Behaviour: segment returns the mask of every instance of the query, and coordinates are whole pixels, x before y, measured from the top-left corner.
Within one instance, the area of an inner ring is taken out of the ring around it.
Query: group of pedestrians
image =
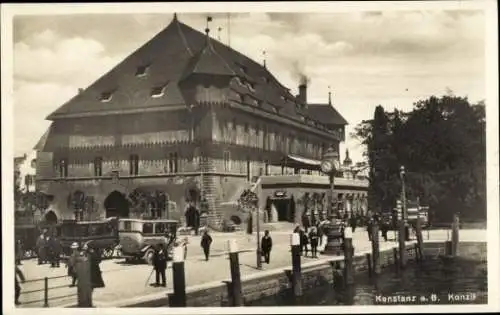
[[[52,267],[60,267],[60,262],[62,251],[62,247],[61,242],[55,233],[50,234],[46,228],[38,238],[36,244],[38,260],[39,265],[50,263]]]
[[[323,236],[323,232],[318,222],[318,225],[307,228],[298,226],[294,229],[294,233],[298,233],[300,237],[300,255],[308,256],[309,248],[310,248],[312,258],[318,258],[318,246],[320,246],[322,242]]]

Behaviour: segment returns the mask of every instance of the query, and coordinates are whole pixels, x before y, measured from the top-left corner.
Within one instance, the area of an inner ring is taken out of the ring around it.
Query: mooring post
[[[367,252],[366,257],[368,267],[368,271],[369,277],[372,277],[373,275],[372,257],[372,256],[369,252],[368,254]]]
[[[372,247],[372,262],[373,274],[377,275],[378,274],[380,273],[380,260],[379,239],[379,228],[378,224],[374,224],[372,228],[372,239],[371,243]]]
[[[86,255],[80,257],[77,266],[77,287],[78,303],[78,307],[83,308],[92,307],[92,285],[91,278],[90,257]]]
[[[394,266],[396,271],[399,270],[399,264],[398,249],[394,247],[393,250],[393,254]]]
[[[454,257],[456,257],[458,252],[459,238],[459,218],[458,214],[455,214],[453,218],[452,229],[452,248],[451,255]]]
[[[399,264],[402,269],[405,268],[406,262],[406,252],[405,245],[406,237],[405,233],[406,227],[405,222],[402,218],[399,223]]]
[[[173,261],[172,265],[173,275],[173,301],[171,301],[170,306],[177,307],[186,307],[186,284],[185,279],[184,256],[184,251],[181,246],[177,246],[173,248]]]
[[[242,298],[241,281],[241,277],[239,261],[239,255],[236,240],[228,240],[229,258],[230,262],[231,282],[232,304],[234,306],[242,306]]]
[[[352,240],[352,227],[346,226],[344,230],[344,265],[345,263],[344,270],[344,278],[346,285],[350,285],[354,283],[354,275],[353,260],[354,250]]]
[[[418,217],[416,223],[416,235],[417,239],[416,252],[416,256],[418,261],[422,261],[423,259],[423,244],[422,227],[421,220],[420,222],[420,217]]]
[[[292,283],[293,295],[295,302],[299,301],[300,296],[302,296],[301,270],[300,244],[300,233],[293,233],[292,232],[290,241],[291,241],[292,268]]]
[[[48,277],[45,277],[44,280],[44,306],[42,307],[49,307],[48,300],[48,289],[49,291],[48,284]]]

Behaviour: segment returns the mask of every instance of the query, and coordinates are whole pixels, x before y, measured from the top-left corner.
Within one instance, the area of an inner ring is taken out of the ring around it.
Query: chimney
[[[307,84],[305,83],[301,83],[298,88],[299,92],[299,93],[297,96],[298,100],[304,104],[307,104]]]
[[[78,88],[78,94],[80,94],[85,90],[83,88]]]

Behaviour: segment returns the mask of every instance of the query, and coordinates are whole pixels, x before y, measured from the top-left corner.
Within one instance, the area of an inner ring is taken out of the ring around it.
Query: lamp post
[[[406,167],[402,166],[400,168],[400,175],[402,187],[402,194],[401,198],[402,204],[402,220],[407,220],[407,208],[406,201],[405,186],[405,182],[404,178],[405,174],[405,168]]]
[[[328,216],[331,221],[335,218],[334,207],[333,203],[334,201],[334,182],[335,172],[340,168],[339,157],[338,152],[331,146],[325,153],[322,160],[321,165],[321,171],[329,176],[329,182],[330,186],[329,195],[329,201]],[[340,245],[338,243],[341,239],[342,235],[338,225],[332,222],[329,226],[325,226],[325,232],[327,236],[327,243],[324,252],[333,252],[337,251]]]
[[[256,215],[257,225],[256,223],[257,231],[257,269],[262,269],[262,257],[260,239],[260,210],[257,203],[256,211],[257,211]]]

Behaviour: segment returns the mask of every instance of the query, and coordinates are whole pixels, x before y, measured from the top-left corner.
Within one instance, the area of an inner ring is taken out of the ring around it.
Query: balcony
[[[325,186],[329,186],[329,180],[328,176],[324,175],[316,175],[297,174],[293,175],[281,175],[261,176],[261,185],[294,184],[304,184]],[[334,186],[342,186],[362,188],[368,188],[369,183],[368,180],[350,179],[336,177],[334,181]]]

